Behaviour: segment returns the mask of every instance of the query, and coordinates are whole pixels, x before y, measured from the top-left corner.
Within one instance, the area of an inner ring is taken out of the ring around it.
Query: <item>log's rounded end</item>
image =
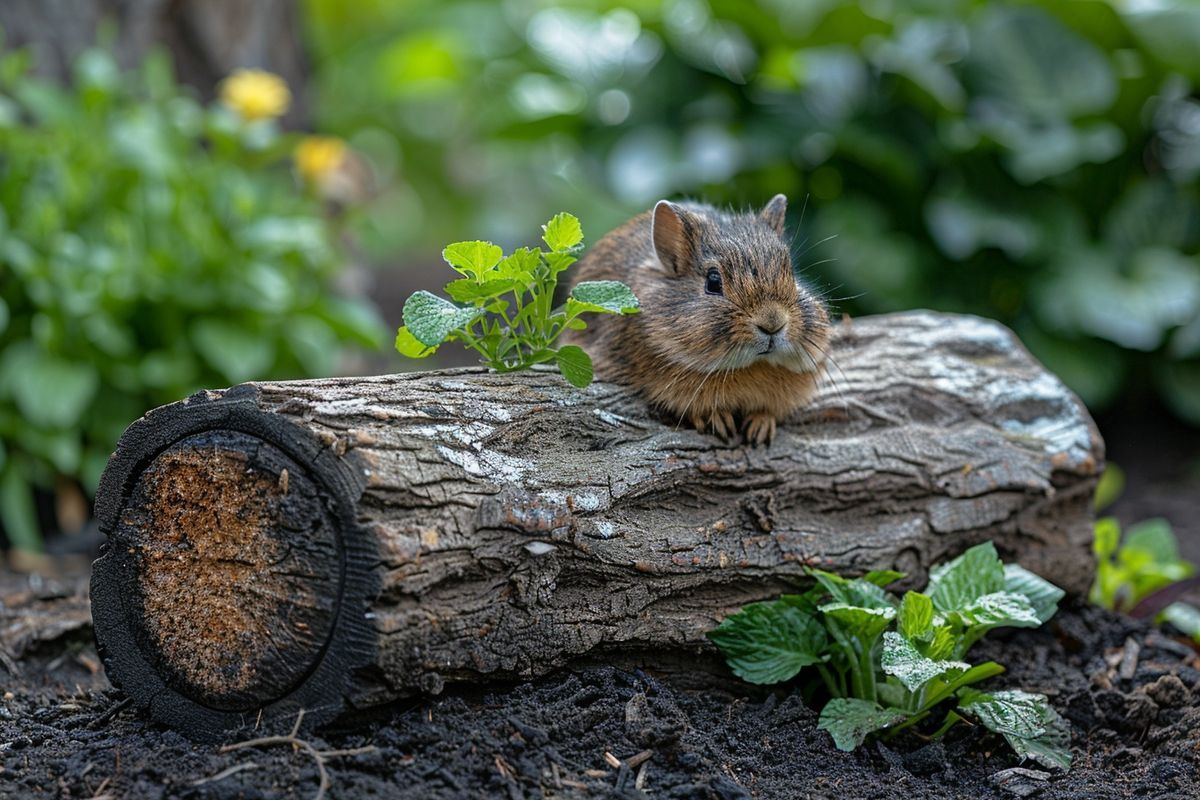
[[[352,507],[361,489],[354,470],[302,428],[258,409],[250,396],[233,394],[163,408],[135,423],[123,437],[98,491],[97,516],[109,540],[93,571],[92,602],[96,636],[110,678],[157,719],[206,739],[247,724],[285,720],[303,710],[310,723],[327,719],[341,710],[350,672],[370,662],[374,637],[363,612],[374,585],[368,541],[354,523]]]
[[[284,696],[308,674],[328,640],[336,616],[341,574],[326,567],[339,561],[337,533],[325,509],[329,500],[300,466],[274,446],[244,432],[216,431],[186,437],[155,457],[138,476],[116,528],[116,537],[126,549],[132,570],[129,603],[140,646],[160,666],[169,684],[194,700],[228,711],[251,709]]]

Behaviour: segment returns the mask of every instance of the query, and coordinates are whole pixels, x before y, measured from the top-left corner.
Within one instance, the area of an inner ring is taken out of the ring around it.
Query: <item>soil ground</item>
[[[904,798],[1200,798],[1200,661],[1194,648],[1168,632],[1088,606],[1066,607],[1044,629],[1007,632],[976,645],[971,660],[1001,660],[1010,670],[988,685],[1045,692],[1072,724],[1075,765],[1065,774],[1020,764],[1003,741],[979,728],[959,726],[940,744],[910,734],[851,753],[837,752],[796,685],[769,691],[740,684],[719,670],[670,675],[602,666],[582,667],[518,685],[457,689],[438,698],[398,704],[305,738],[318,751],[368,748],[358,754],[327,757],[329,797],[350,798]],[[222,751],[149,723],[109,687],[98,666],[88,627],[85,623],[42,642],[29,641],[21,658],[8,664],[0,716],[0,798],[243,798],[316,797],[321,782],[311,754],[286,744]],[[10,575],[5,592],[7,611],[48,609],[47,619],[70,619],[67,608],[81,599],[69,582],[20,587]]]

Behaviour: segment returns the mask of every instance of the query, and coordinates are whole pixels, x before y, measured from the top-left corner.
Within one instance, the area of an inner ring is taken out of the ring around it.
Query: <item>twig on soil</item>
[[[209,783],[216,782],[242,771],[256,769],[260,766],[254,762],[247,762],[232,766],[214,775],[191,782],[189,786],[196,787]]]
[[[318,750],[309,742],[297,736],[305,713],[301,710],[290,733],[286,735],[268,736],[222,746],[217,752],[225,753],[241,749],[286,744],[291,745],[294,750],[302,750],[310,756],[317,766],[319,777],[319,786],[313,800],[322,800],[331,784],[325,762],[330,758],[368,753],[377,750],[374,746],[340,750]]]
[[[86,728],[90,730],[94,730],[106,724],[119,713],[133,702],[131,697],[127,697],[111,706],[101,715],[87,724]]]

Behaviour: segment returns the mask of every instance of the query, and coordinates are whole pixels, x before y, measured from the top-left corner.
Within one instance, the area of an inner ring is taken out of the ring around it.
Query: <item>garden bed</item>
[[[848,754],[837,751],[794,685],[770,692],[734,680],[715,659],[682,673],[586,666],[527,683],[452,689],[437,699],[401,702],[307,739],[317,750],[371,748],[359,754],[329,758],[330,797],[625,797],[686,798],[792,797],[887,798],[986,797],[1091,798],[1200,796],[1200,664],[1193,647],[1157,629],[1090,607],[1067,604],[1044,629],[997,632],[975,647],[973,657],[1002,661],[1010,671],[988,684],[1044,692],[1072,724],[1074,765],[1069,773],[1046,773],[1032,764],[1020,765],[1003,740],[962,724],[941,743],[927,744],[910,734]],[[0,706],[0,797],[315,797],[320,775],[311,755],[279,745],[220,752],[218,746],[198,745],[133,713],[102,676],[86,625],[63,624],[13,662],[17,677],[1,666],[7,691]],[[45,610],[47,620],[80,620],[81,585],[70,581],[33,586],[9,576],[2,591],[6,626]]]

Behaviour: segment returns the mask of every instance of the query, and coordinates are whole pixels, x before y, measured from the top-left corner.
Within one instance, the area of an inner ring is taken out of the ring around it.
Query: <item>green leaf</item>
[[[1038,627],[1042,622],[1032,604],[1023,594],[1001,591],[983,596],[951,613],[951,617],[958,617],[968,627],[989,629],[1004,626],[1021,627]]]
[[[32,495],[32,488],[15,464],[10,462],[0,475],[0,523],[3,523],[9,541],[14,548],[32,552],[42,552],[42,542]]]
[[[749,605],[740,612],[729,617],[708,634],[708,638],[719,647],[733,672],[746,681],[757,684],[777,683],[794,677],[803,667],[820,662],[827,640],[823,626],[810,614],[783,600]]]
[[[1123,471],[1117,464],[1109,463],[1102,474],[1097,486],[1094,497],[1093,506],[1094,510],[1099,511],[1109,506],[1117,500],[1123,492],[1125,484],[1125,476]]]
[[[521,285],[512,279],[491,279],[480,282],[467,278],[453,281],[445,285],[446,293],[455,301],[461,303],[476,303],[497,297],[505,293],[519,289]]]
[[[1162,616],[1165,620],[1196,641],[1200,643],[1200,609],[1187,603],[1177,602],[1169,605],[1162,611]]]
[[[1170,523],[1164,518],[1154,518],[1137,523],[1130,527],[1126,533],[1124,542],[1121,549],[1123,553],[1141,552],[1147,554],[1153,562],[1160,564],[1171,564],[1179,561],[1178,543]]]
[[[1065,596],[1065,592],[1055,585],[1017,564],[1006,564],[1004,568],[1005,591],[1024,596],[1032,606],[1040,622],[1045,623],[1056,613],[1058,602]]]
[[[1098,559],[1106,559],[1115,554],[1118,548],[1120,537],[1120,526],[1116,519],[1111,517],[1105,517],[1096,521],[1094,531],[1093,552]]]
[[[841,624],[845,631],[864,641],[873,641],[888,627],[896,615],[895,609],[889,606],[885,607],[868,608],[848,605],[843,603],[831,603],[820,606],[819,610],[825,615]]]
[[[868,583],[884,588],[893,583],[906,577],[905,573],[900,572],[893,570],[873,570],[862,576],[862,580]]]
[[[888,631],[883,634],[883,647],[881,657],[881,663],[883,671],[898,678],[911,693],[917,691],[930,680],[952,670],[960,670],[964,672],[970,669],[970,665],[960,661],[936,661],[922,655],[910,641],[900,634],[892,631]]]
[[[540,261],[541,253],[540,249],[519,248],[499,262],[495,271],[497,276],[511,279],[518,282],[523,286],[533,282],[535,273]]]
[[[69,360],[46,353],[31,342],[20,342],[8,348],[0,357],[0,382],[11,394],[19,412],[30,425],[45,428],[65,429],[76,425],[95,396],[99,385],[99,377],[93,364]]]
[[[871,608],[890,608],[894,606],[882,588],[863,579],[848,580],[836,574],[810,568],[808,571],[831,596],[834,602]]]
[[[565,252],[560,252],[556,253],[549,253],[544,255],[545,261],[551,277],[555,276],[575,263],[578,260],[572,254]]]
[[[486,241],[467,241],[450,244],[444,249],[442,255],[445,261],[457,271],[478,281],[482,281],[485,275],[497,265],[504,253],[500,247]]]
[[[932,635],[928,644],[923,644],[921,649],[927,657],[937,660],[948,658],[953,652],[958,642],[958,638],[954,632],[954,627],[946,624],[935,625],[932,631]]]
[[[403,309],[404,323],[415,338],[421,343],[431,347],[439,345],[451,331],[468,325],[482,312],[473,308],[463,308],[426,291],[418,291],[408,298]]]
[[[568,314],[573,316],[582,311],[591,311],[601,313],[610,313],[625,314],[637,312],[641,307],[638,299],[627,285],[618,281],[599,281],[581,282],[573,288],[570,297],[575,303],[568,303]]]
[[[436,352],[437,348],[428,346],[416,339],[406,326],[401,326],[398,330],[395,342],[396,349],[400,354],[410,358],[418,359],[427,357]]]
[[[192,342],[203,358],[233,384],[266,377],[275,359],[275,339],[222,319],[209,318],[197,320],[191,327]]]
[[[568,382],[577,387],[583,388],[589,385],[593,379],[593,368],[591,359],[586,352],[576,345],[565,345],[558,350],[556,359],[560,372]]]
[[[822,710],[817,727],[830,733],[837,748],[844,751],[851,751],[860,746],[869,734],[883,729],[905,718],[906,713],[897,709],[884,709],[874,702],[855,698],[834,698],[829,701]]]
[[[1066,769],[1071,765],[1069,724],[1049,705],[1046,696],[1015,690],[998,691],[989,694],[963,688],[959,694],[961,699],[959,710],[973,715],[988,729],[1003,735],[1019,756],[1031,758],[1047,767]]]
[[[933,569],[925,593],[929,595],[938,610],[948,612],[966,606],[983,596],[1004,590],[1004,567],[992,542],[988,541],[971,548],[958,557]]]
[[[928,596],[917,592],[910,591],[905,594],[898,613],[898,621],[901,634],[909,638],[923,638],[931,634],[933,618],[933,607],[932,602]]]
[[[543,239],[552,251],[562,252],[571,250],[581,244],[583,240],[583,234],[580,222],[575,216],[565,212],[560,212],[543,227],[544,234]]]

